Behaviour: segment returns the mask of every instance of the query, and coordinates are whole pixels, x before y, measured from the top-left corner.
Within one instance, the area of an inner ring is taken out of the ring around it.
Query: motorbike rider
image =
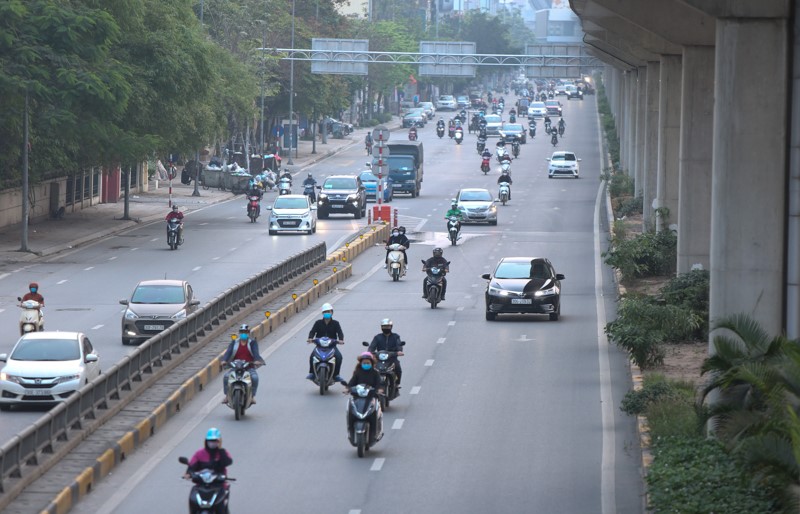
[[[252,363],[264,364],[264,361],[259,352],[258,344],[256,338],[251,337],[249,326],[246,324],[242,324],[239,330],[238,339],[232,340],[221,359],[221,363],[224,365],[234,360],[243,360]],[[251,376],[252,384],[252,404],[256,403],[256,393],[258,388],[259,378],[254,366],[249,371]],[[232,370],[227,370],[223,379],[223,389],[224,397],[222,403],[227,405],[228,376]]]
[[[486,147],[481,155],[481,156],[483,160],[490,160],[492,156],[492,154],[487,147]]]
[[[563,134],[563,133],[565,130],[565,125],[566,125],[563,117],[559,120],[558,124],[559,134]]]
[[[407,249],[410,245],[409,239],[405,235],[403,230],[402,234],[400,230],[401,229],[397,228],[392,231],[390,236],[386,242],[386,255],[385,260],[384,269],[388,267],[388,256],[390,252],[389,246],[395,244],[399,244]],[[407,267],[408,264],[406,250],[403,250],[404,262]]]
[[[396,352],[397,356],[405,355],[402,350],[401,338],[398,334],[393,332],[393,323],[391,319],[386,318],[381,321],[381,333],[375,335],[372,340],[367,350],[374,355],[379,351],[383,351]],[[395,359],[395,371],[397,387],[400,388],[402,374],[402,370],[399,359]]]
[[[507,169],[503,169],[497,181],[498,185],[504,182],[508,183],[509,187],[507,188],[509,189],[508,196],[508,200],[511,200],[511,186],[513,182],[511,177]]]
[[[326,303],[321,307],[322,319],[316,320],[309,333],[307,342],[312,343],[315,338],[327,337],[340,343],[344,344],[344,336],[339,322],[332,318],[333,312],[333,308],[330,303]],[[343,382],[344,380],[340,375],[342,359],[342,355],[338,348],[338,344],[334,348],[336,358],[334,373],[336,382]],[[314,380],[313,365],[313,351],[309,358],[309,373],[305,378],[309,380]]]
[[[436,247],[433,251],[433,256],[426,261],[423,268],[423,272],[433,267],[444,268],[445,274],[450,270],[447,268],[448,262],[444,259],[442,248]],[[447,281],[444,276],[442,279],[442,284],[441,301],[444,301],[447,287]],[[423,281],[423,294],[422,298],[427,299],[427,275]]]
[[[365,137],[365,147],[366,149],[368,154],[371,154],[373,144],[373,140],[371,132],[368,132]]]
[[[178,231],[178,236],[179,244],[183,244],[183,221],[184,215],[179,209],[177,205],[173,205],[170,212],[166,216],[166,221],[168,222],[176,218],[179,222]]]
[[[439,120],[437,122],[437,129],[440,128],[444,129],[445,127],[445,123],[443,119],[444,118],[440,116]]]
[[[552,125],[551,120],[548,114],[545,114],[544,121],[546,132],[547,133],[549,133],[549,131]]]
[[[303,181],[302,186],[312,186],[310,198],[312,203],[316,201],[316,189],[317,182],[312,175],[309,171],[307,178]]]
[[[351,379],[346,383],[342,378],[341,382],[347,386],[348,390],[360,384],[366,385],[371,387],[379,393],[383,393],[383,387],[380,374],[375,368],[375,359],[372,353],[368,352],[362,352],[357,359],[358,363],[355,368]]]
[[[40,306],[40,309],[44,307],[44,298],[38,291],[40,286],[35,282],[31,282],[29,285],[29,292],[24,295],[21,299],[22,302],[29,300],[32,300],[38,302]]]
[[[194,453],[190,460],[183,478],[189,479],[191,472],[197,472],[206,469],[210,469],[217,474],[227,475],[227,466],[231,466],[233,462],[229,452],[222,447],[222,440],[220,430],[216,428],[209,428],[206,434],[203,448]]]

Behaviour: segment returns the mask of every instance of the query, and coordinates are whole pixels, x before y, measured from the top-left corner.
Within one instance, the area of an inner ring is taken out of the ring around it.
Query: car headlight
[[[497,208],[496,204],[491,204],[490,209],[490,210],[494,212],[498,209]]]
[[[328,197],[327,194],[323,193],[319,193],[318,197],[320,201],[321,200],[327,200]]]
[[[182,309],[170,317],[176,319],[181,319],[185,318],[187,314],[186,309]]]
[[[80,374],[70,374],[72,375],[67,375],[59,377],[56,378],[55,383],[58,384],[80,379]]]
[[[138,319],[139,316],[136,313],[129,309],[127,309],[125,313],[125,319],[134,320],[134,319]]]
[[[547,289],[540,290],[535,292],[534,296],[538,297],[545,296],[555,295],[557,291],[556,290],[555,286],[554,286]]]
[[[490,286],[488,290],[490,295],[501,296],[507,296],[511,293],[510,292],[496,287]]]
[[[347,201],[349,202],[353,202],[357,201],[358,197],[357,195],[353,194],[349,195],[348,194]]]
[[[8,374],[4,372],[0,372],[0,381],[6,381],[19,384],[21,383],[21,377],[13,375]]]

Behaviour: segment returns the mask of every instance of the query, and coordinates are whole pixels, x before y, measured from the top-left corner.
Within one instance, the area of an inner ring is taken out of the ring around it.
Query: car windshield
[[[377,182],[378,178],[376,176],[369,172],[365,172],[360,175],[361,180],[366,183],[369,182]]]
[[[494,274],[494,278],[499,279],[529,279],[533,278],[544,279],[549,278],[545,265],[541,262],[532,261],[531,263],[525,262],[503,262],[499,264]]]
[[[308,200],[305,198],[284,198],[279,197],[275,201],[273,208],[276,209],[308,209]]]
[[[484,190],[478,191],[463,191],[460,196],[460,201],[492,201],[492,197],[488,191]]]
[[[425,109],[429,109],[433,107],[433,104],[430,102],[423,102],[419,104],[421,107]]]
[[[576,161],[576,158],[574,154],[557,154],[552,157],[551,161]]]
[[[522,125],[518,124],[505,124],[503,129],[507,132],[522,132],[524,129]]]
[[[557,107],[559,106],[559,102],[556,100],[549,100],[546,102],[546,106],[551,107]]]
[[[487,115],[484,117],[487,123],[500,123],[501,121],[501,117],[497,115]]]
[[[384,170],[388,167],[391,173],[398,171],[403,172],[414,172],[414,162],[412,157],[399,155],[394,156],[390,156],[384,159]],[[373,165],[374,169],[377,169],[377,161],[373,161]]]
[[[441,101],[452,101],[453,99],[453,97],[448,95],[442,95],[444,96],[440,96],[439,99]]]
[[[327,179],[322,188],[326,190],[351,189],[356,189],[356,185],[354,180],[350,178],[335,178],[331,179]]]
[[[22,339],[11,354],[10,358],[14,360],[25,361],[59,361],[80,360],[80,348],[76,339]]]
[[[544,103],[542,102],[534,102],[532,105],[533,108],[544,108],[546,107]]]
[[[141,285],[136,288],[131,299],[130,303],[139,304],[180,304],[185,303],[184,291],[182,285]]]

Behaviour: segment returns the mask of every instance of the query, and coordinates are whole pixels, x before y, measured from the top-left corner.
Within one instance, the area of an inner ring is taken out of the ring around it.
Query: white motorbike
[[[499,146],[501,147],[497,147],[496,152],[496,157],[498,161],[499,162],[503,162],[504,158],[508,153],[505,147]]]
[[[281,178],[278,183],[279,195],[287,195],[292,194],[291,188],[292,182],[287,178]]]
[[[28,300],[24,301],[20,298],[17,299],[21,302],[19,306],[22,310],[19,322],[20,336],[30,332],[40,332],[44,330],[44,318],[41,309],[40,303],[34,300]]]
[[[398,243],[395,243],[388,246],[389,250],[387,272],[395,283],[406,274],[406,267],[404,253],[406,249],[404,246]]]
[[[455,246],[460,238],[460,230],[459,219],[454,216],[450,216],[447,223],[448,233],[448,238],[453,246]]]
[[[500,167],[500,173],[506,173],[510,174],[510,168],[511,162],[506,160],[506,161],[501,162]]]
[[[499,185],[499,199],[502,205],[507,205],[506,204],[510,197],[510,186],[508,182],[501,182]]]

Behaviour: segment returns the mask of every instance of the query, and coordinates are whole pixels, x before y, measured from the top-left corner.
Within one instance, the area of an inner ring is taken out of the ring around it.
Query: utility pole
[[[292,145],[295,144],[294,138],[293,121],[293,108],[294,86],[294,60],[293,57],[290,61],[290,84],[289,113],[289,157],[286,165],[293,165],[292,154]],[[291,30],[291,49],[294,50],[295,32],[295,10],[296,0],[292,0],[292,7]]]
[[[22,209],[22,225],[21,246],[20,251],[25,252],[29,252],[28,241],[28,232],[29,210],[28,198],[29,194],[29,150],[29,96],[26,90],[24,103],[23,126],[24,137],[23,138],[23,154]]]

